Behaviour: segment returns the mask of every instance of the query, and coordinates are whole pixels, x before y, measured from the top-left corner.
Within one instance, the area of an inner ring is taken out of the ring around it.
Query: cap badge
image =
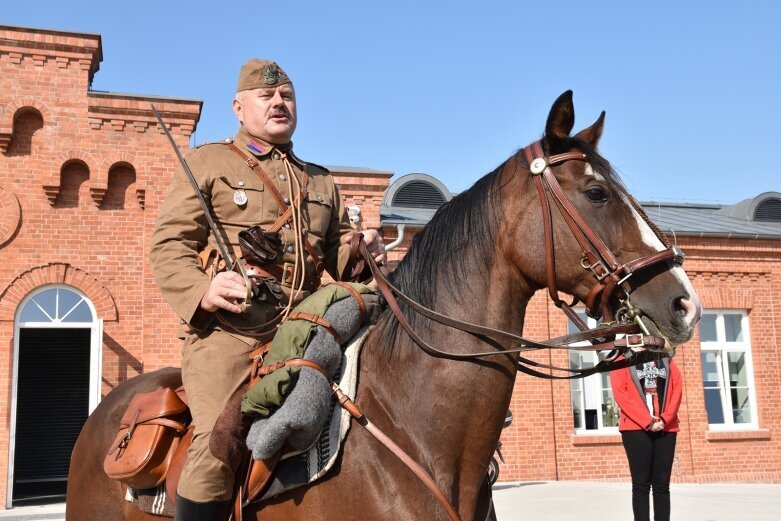
[[[263,78],[264,82],[268,85],[273,85],[277,83],[280,79],[280,75],[278,67],[275,63],[271,63],[263,66],[262,71]]]

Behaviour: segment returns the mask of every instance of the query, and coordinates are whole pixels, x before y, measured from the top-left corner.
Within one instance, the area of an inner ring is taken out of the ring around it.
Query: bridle
[[[572,309],[578,299],[569,304],[559,299],[555,271],[555,256],[550,199],[551,197],[560,213],[582,250],[581,266],[592,272],[598,283],[593,287],[584,303],[588,315],[593,318],[602,318],[606,321],[621,320],[635,321],[645,335],[651,336],[641,320],[642,312],[631,304],[629,294],[624,285],[635,273],[669,260],[679,266],[683,264],[684,254],[680,249],[670,244],[668,239],[650,220],[630,194],[623,192],[629,202],[654,232],[665,248],[661,251],[621,264],[606,245],[585,220],[563,191],[550,167],[572,160],[588,161],[587,155],[581,152],[571,152],[545,157],[541,141],[536,141],[523,149],[539,196],[544,223],[548,291],[551,299],[581,330],[589,329]],[[610,303],[617,297],[623,304],[614,318]]]
[[[401,326],[418,346],[431,356],[460,360],[470,360],[499,355],[518,354],[518,371],[542,378],[582,378],[595,373],[609,371],[652,359],[658,355],[649,349],[636,354],[633,349],[644,347],[657,350],[663,350],[666,340],[650,334],[641,320],[642,311],[632,306],[624,284],[633,274],[663,262],[671,261],[679,265],[683,262],[683,253],[666,239],[650,221],[633,198],[626,194],[632,204],[666,246],[665,250],[621,264],[585,220],[566,195],[553,174],[551,167],[572,160],[587,161],[587,155],[581,152],[570,152],[546,157],[543,152],[541,142],[537,141],[524,149],[539,196],[543,214],[546,250],[547,282],[550,297],[570,318],[582,332],[554,338],[543,342],[533,341],[512,333],[451,318],[418,303],[392,284],[380,270],[364,243],[360,241],[359,249],[364,261],[369,267],[379,290]],[[590,330],[572,308],[579,300],[567,304],[559,299],[555,274],[555,254],[553,240],[553,229],[549,197],[553,198],[555,204],[583,251],[582,267],[593,272],[598,283],[590,292],[585,303],[590,316],[603,316],[609,322]],[[453,353],[441,350],[429,344],[414,331],[399,306],[399,299],[416,312],[443,325],[470,333],[481,338],[520,344],[519,348],[505,349],[498,346],[494,351],[467,353]],[[610,352],[591,368],[563,368],[537,362],[524,357],[519,353],[540,349],[563,349]],[[609,303],[620,292],[622,307],[613,315]],[[571,373],[564,376],[539,371],[533,367]],[[592,345],[574,347],[568,344],[587,341]],[[625,360],[616,361],[618,355],[625,355]],[[361,273],[362,263],[353,273]],[[623,333],[624,338],[615,338]]]

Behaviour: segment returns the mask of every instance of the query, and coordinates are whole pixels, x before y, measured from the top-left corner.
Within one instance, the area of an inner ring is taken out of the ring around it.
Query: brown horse
[[[459,361],[425,353],[413,342],[390,312],[384,314],[363,347],[356,402],[368,417],[419,463],[432,477],[463,520],[492,518],[490,492],[486,485],[486,469],[497,442],[514,385],[518,357],[507,353],[488,360]],[[412,247],[391,278],[395,285],[422,304],[455,318],[520,335],[527,303],[535,292],[549,284],[543,214],[528,160],[519,152],[440,209],[426,228],[416,236]],[[335,469],[321,482],[285,494],[270,503],[245,513],[246,518],[267,521],[325,519],[329,520],[448,519],[442,507],[408,469],[364,430],[353,424]],[[564,93],[552,106],[541,143],[546,156],[578,151],[580,160],[565,161],[550,167],[567,197],[620,263],[646,257],[664,249],[659,234],[649,223],[596,148],[602,132],[604,112],[594,124],[570,138],[574,120],[571,92]],[[132,393],[181,383],[179,369],[167,369],[133,378],[109,394],[87,421],[73,452],[68,487],[66,518],[70,521],[152,520],[124,500],[124,486],[105,477],[101,464]],[[632,278],[629,292],[651,334],[666,338],[669,348],[689,340],[699,316],[699,301],[682,268],[666,260]],[[597,283],[591,271],[581,266],[582,249],[559,212],[551,213],[557,288],[586,302]],[[516,347],[502,340],[488,344],[479,337],[429,321],[402,305],[414,329],[428,341],[455,354]],[[614,299],[607,306],[617,308],[619,301]]]

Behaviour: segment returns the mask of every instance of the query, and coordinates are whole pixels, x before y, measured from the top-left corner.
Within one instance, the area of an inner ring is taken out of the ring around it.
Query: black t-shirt
[[[653,360],[655,361],[646,362],[635,366],[641,387],[645,395],[646,402],[649,408],[649,412],[654,416],[658,416],[663,409],[665,387],[668,376],[667,368],[662,364],[661,360]]]

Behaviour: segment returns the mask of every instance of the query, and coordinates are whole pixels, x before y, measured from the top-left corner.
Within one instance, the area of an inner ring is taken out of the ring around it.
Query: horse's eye
[[[596,203],[603,203],[608,201],[608,193],[604,188],[600,187],[592,187],[585,190],[585,194],[589,201]]]

